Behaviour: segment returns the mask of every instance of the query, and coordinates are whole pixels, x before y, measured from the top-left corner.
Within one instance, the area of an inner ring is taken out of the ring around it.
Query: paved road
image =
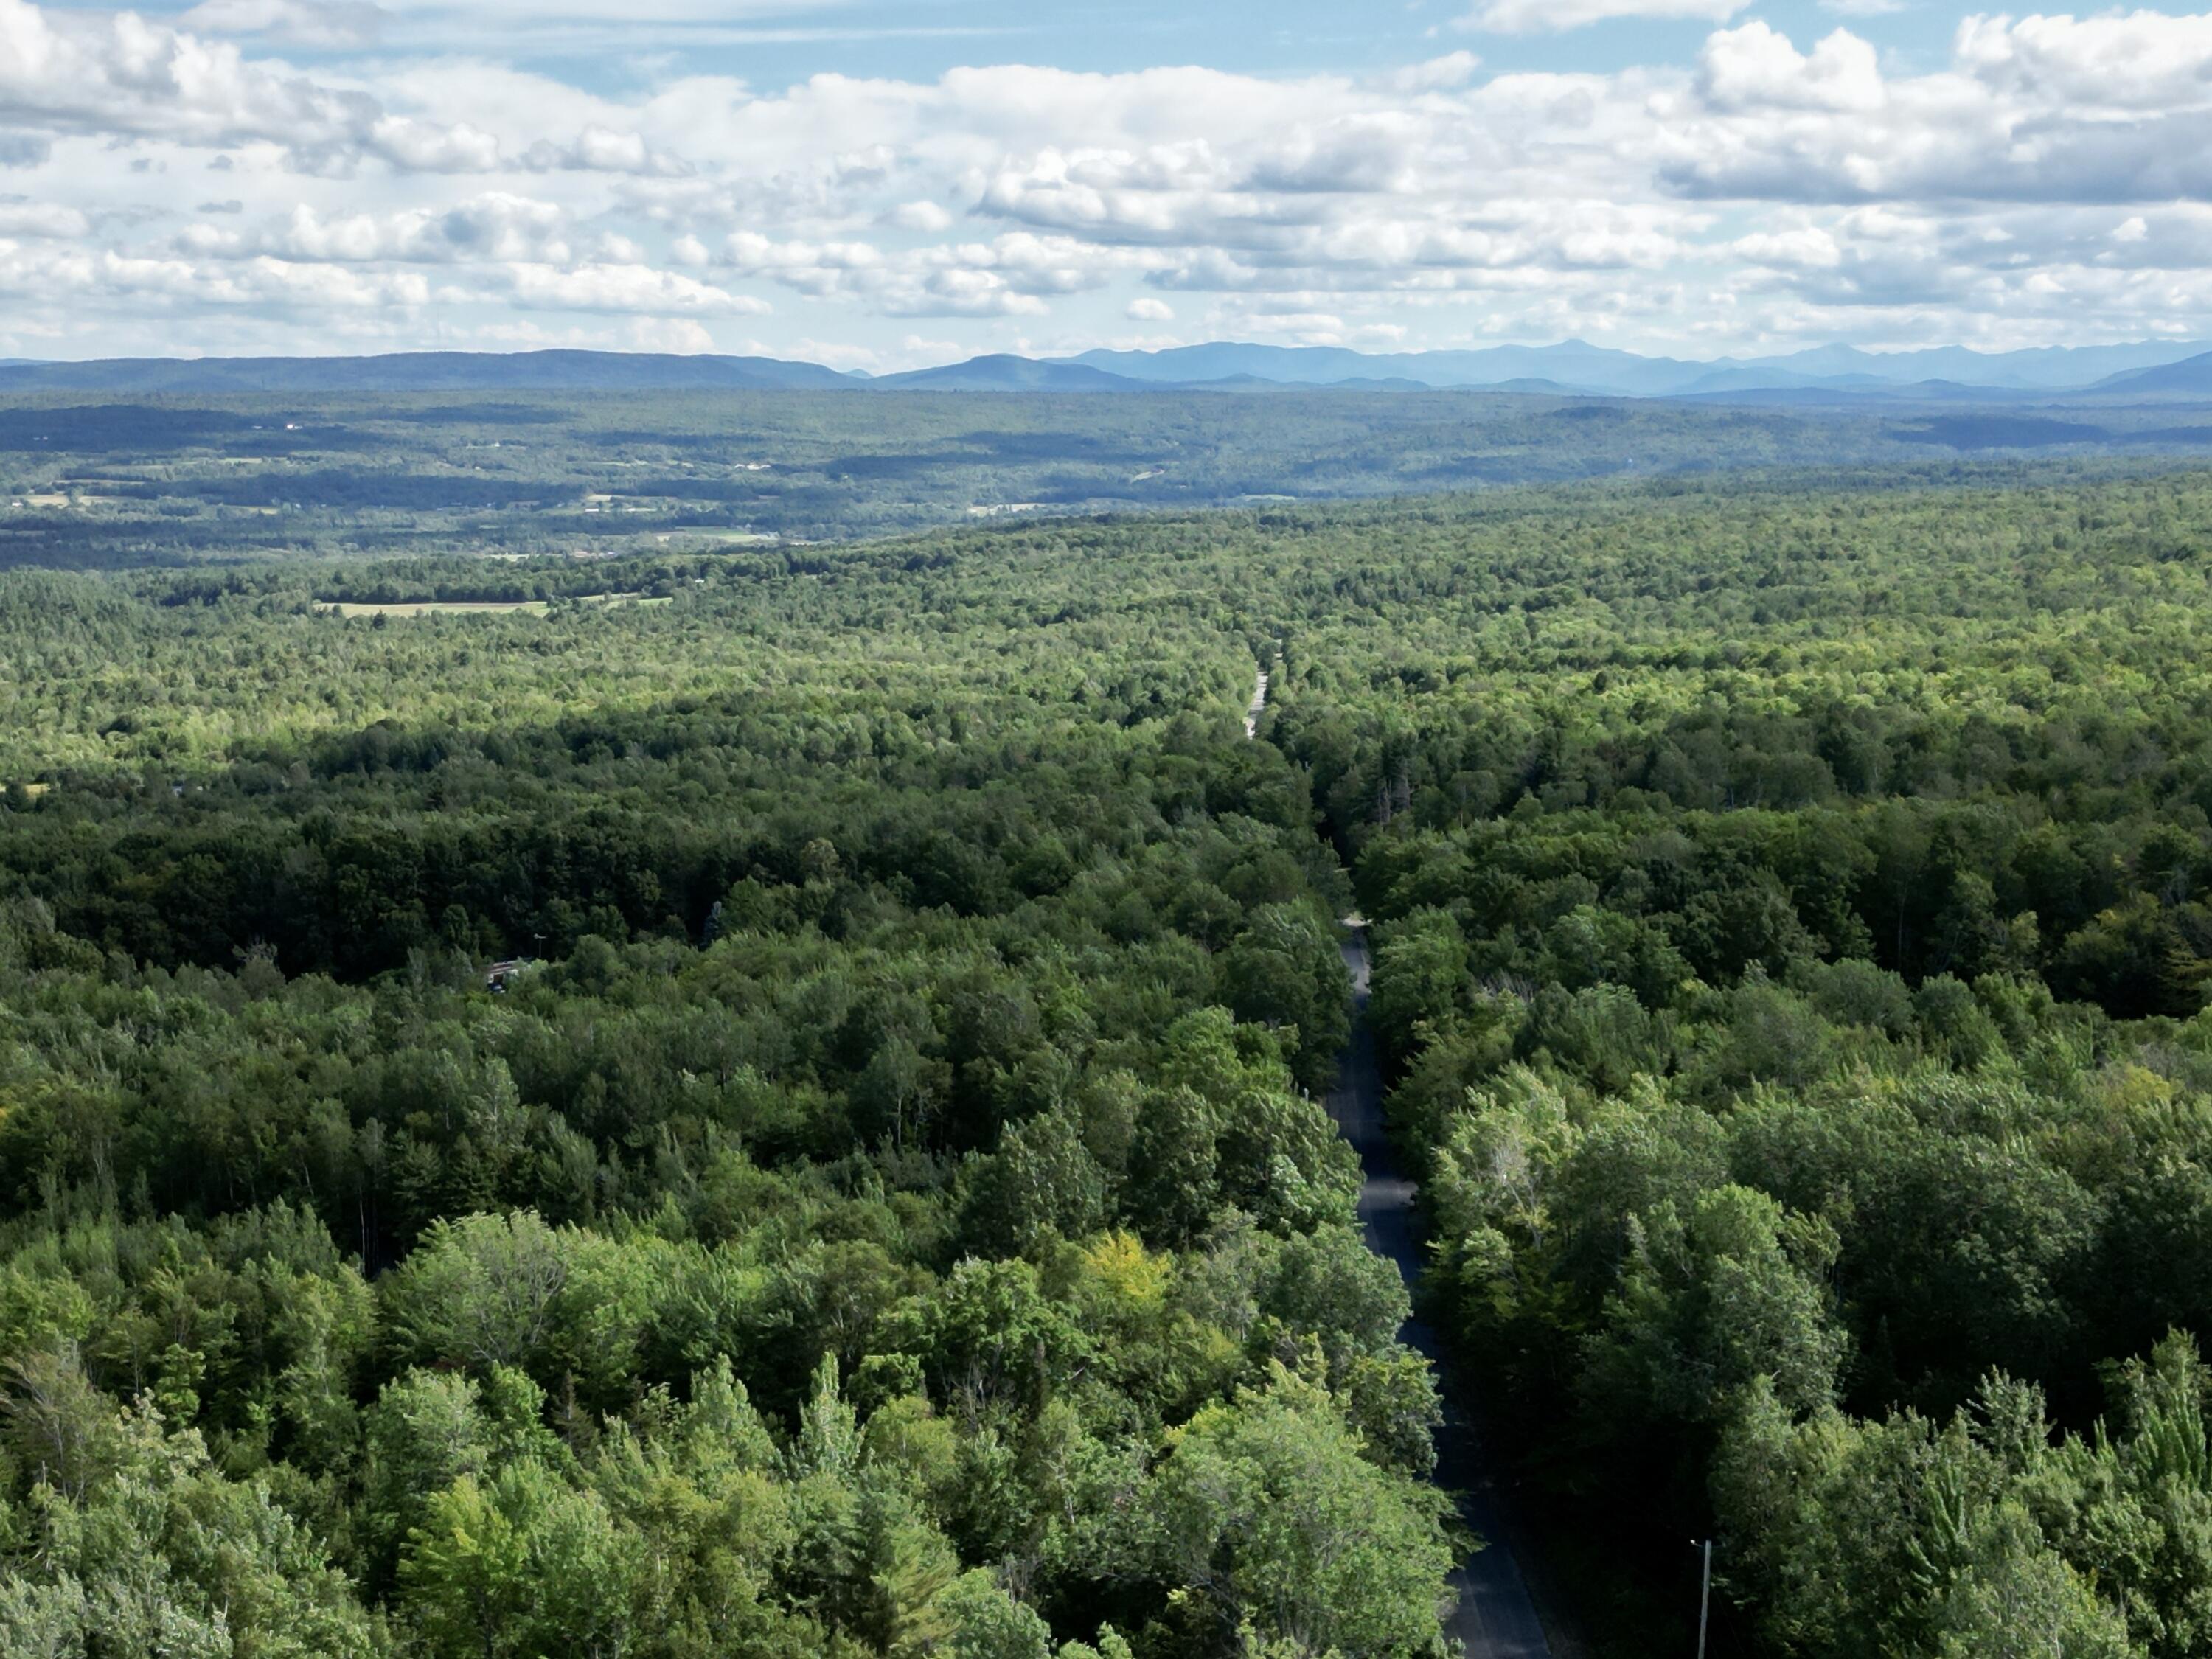
[[[1487,1477],[1474,1428],[1453,1406],[1454,1390],[1435,1332],[1416,1319],[1401,1330],[1401,1338],[1437,1366],[1447,1418],[1437,1435],[1437,1483],[1461,1495],[1460,1510],[1471,1529],[1487,1541],[1452,1577],[1461,1599],[1449,1631],[1463,1642],[1469,1659],[1552,1659],[1553,1652],[1520,1571],[1503,1540],[1510,1534],[1494,1483]],[[1330,1113],[1359,1156],[1364,1175],[1358,1209],[1370,1247],[1394,1261],[1410,1286],[1424,1261],[1413,1221],[1414,1184],[1402,1176],[1383,1131],[1382,1084],[1367,1014],[1369,957],[1365,928],[1355,926],[1341,948],[1355,987],[1355,1022],[1351,1040],[1340,1060],[1338,1083],[1328,1099]]]

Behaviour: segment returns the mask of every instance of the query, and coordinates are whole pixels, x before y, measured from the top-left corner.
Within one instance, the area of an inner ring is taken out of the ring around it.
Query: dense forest
[[[1693,1538],[1712,1537],[1723,1648],[1766,1656],[2188,1656],[2212,1643],[2212,477],[2044,471],[1619,482],[1348,505],[1015,520],[855,545],[631,548],[595,562],[436,551],[0,575],[0,1646],[36,1655],[817,1655],[1134,1659],[1442,1654],[1465,1531],[1429,1477],[1441,1406],[1395,1271],[1361,1243],[1356,1163],[1319,1102],[1350,1028],[1341,919],[1364,917],[1393,1129],[1421,1181],[1434,1262],[1423,1285],[1577,1618],[1601,1651],[1686,1651],[1695,1629]]]

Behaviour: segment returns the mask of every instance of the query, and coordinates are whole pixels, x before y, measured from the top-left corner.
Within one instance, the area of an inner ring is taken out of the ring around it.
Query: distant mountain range
[[[1449,390],[1811,405],[1888,403],[1990,404],[2063,399],[2163,399],[2212,397],[2212,349],[2205,343],[2156,342],[1987,354],[1956,347],[1885,354],[1834,345],[1783,356],[1700,362],[1644,356],[1572,340],[1549,346],[1370,355],[1344,349],[1218,343],[1146,352],[1097,350],[1060,360],[993,354],[954,364],[874,377],[842,374],[821,365],[758,357],[554,350],[507,354],[416,353],[362,357],[125,359],[66,362],[0,360],[0,393],[46,391],[143,393],[777,390],[793,389],[1092,393],[1194,391],[1263,393],[1291,389],[1376,392]]]
[[[1377,355],[1332,348],[1287,348],[1242,344],[1205,345],[1152,352],[1091,351],[1066,361],[1149,383],[1205,384],[1238,375],[1294,385],[1335,385],[1355,378],[1386,376],[1438,388],[1521,389],[1627,397],[1703,397],[1755,391],[1808,390],[1850,393],[1889,393],[1952,386],[2017,393],[2083,392],[2148,369],[2165,368],[2212,350],[2205,342],[2145,343],[2105,347],[2046,348],[1992,355],[1954,347],[1881,355],[1838,345],[1777,357],[1702,362],[1648,357],[1571,340],[1551,346]]]
[[[0,392],[52,390],[152,393],[582,390],[624,391],[849,387],[860,382],[823,366],[764,358],[544,349],[520,353],[410,353],[368,356],[100,360],[74,362],[0,363]]]
[[[2201,395],[2212,393],[2212,352],[2115,376],[2100,383],[2096,390],[2108,393]]]
[[[975,358],[965,362],[876,377],[860,383],[872,389],[907,389],[965,391],[1127,392],[1157,389],[1141,381],[1078,362],[1032,360],[1014,356],[995,355]]]

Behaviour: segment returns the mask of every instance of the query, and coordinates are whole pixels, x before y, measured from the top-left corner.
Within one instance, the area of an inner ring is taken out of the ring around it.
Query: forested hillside
[[[871,544],[568,559],[287,561],[137,574],[0,573],[0,1651],[49,1654],[1301,1656],[1435,1653],[1462,1537],[1429,1474],[1435,1386],[1398,1336],[1406,1294],[1353,1225],[1358,1169],[1316,1101],[1348,1029],[1339,919],[1363,912],[1376,941],[1372,1019],[1435,1229],[1428,1293],[1590,1630],[1622,1655],[1676,1650],[1695,1625],[1693,1537],[1715,1536],[1724,1644],[1773,1656],[2191,1655],[2212,1642],[2212,1455],[2201,1342],[2212,1326],[2212,477],[1986,475],[1937,483],[1619,483],[1343,507],[1003,524]],[[1249,743],[1239,718],[1263,667],[1271,700]]]
[[[2090,458],[2204,453],[2212,429],[2195,409],[1747,408],[1468,392],[1313,390],[1145,392],[1108,396],[927,391],[501,392],[0,394],[0,568],[121,569],[447,553],[592,559],[883,535],[1001,518],[1397,496],[1516,484],[1705,474],[1802,462],[1941,472],[1965,454],[2057,453],[2076,465]]]

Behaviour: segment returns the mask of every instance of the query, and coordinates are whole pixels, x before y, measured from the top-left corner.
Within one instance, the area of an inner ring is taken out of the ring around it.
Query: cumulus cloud
[[[368,124],[364,148],[399,167],[414,171],[441,173],[486,172],[496,167],[501,157],[498,138],[464,121],[447,126],[404,115],[386,115]]]
[[[213,267],[180,258],[161,258],[52,245],[0,242],[0,295],[35,299],[63,288],[78,305],[108,301],[183,313],[201,309],[248,310],[313,317],[329,312],[374,311],[422,306],[432,297],[430,285],[419,273],[358,272],[337,267],[258,258],[233,266]]]
[[[362,263],[454,264],[479,260],[566,264],[571,260],[569,217],[556,204],[502,193],[486,193],[439,211],[410,210],[386,214],[355,214],[330,219],[304,204],[247,233],[191,226],[181,234],[185,246],[210,254],[264,254],[295,260]]]
[[[723,243],[722,261],[744,276],[767,278],[803,293],[820,296],[836,294],[857,283],[863,284],[884,265],[884,256],[876,246],[861,240],[818,244],[799,241],[779,242],[754,231],[732,233]]]
[[[0,197],[0,237],[27,237],[60,240],[83,237],[90,233],[91,226],[86,216],[76,210],[52,204]]]
[[[1800,53],[1788,39],[1761,21],[1754,21],[1737,29],[1720,32],[1710,38],[1699,58],[1698,91],[1710,107],[1733,112],[1763,109],[1864,112],[1881,108],[1886,99],[1886,88],[1871,45],[1841,29],[1823,39],[1810,53]]]
[[[471,126],[385,112],[375,98],[359,90],[326,86],[276,64],[248,60],[235,45],[155,23],[132,12],[78,13],[42,9],[27,0],[0,0],[0,121],[34,134],[79,133],[216,146],[260,140],[296,149],[307,166],[331,166],[370,154],[403,167],[462,172],[496,164],[497,143]]]
[[[866,240],[779,242],[749,230],[726,238],[720,261],[744,276],[768,280],[815,298],[844,297],[861,300],[888,316],[992,316],[1044,315],[1046,297],[1085,292],[1105,285],[1116,272],[1144,262],[1124,251],[1100,246],[1081,239],[1011,232],[991,240],[885,251]]]
[[[1960,67],[1991,87],[2042,102],[2081,110],[2154,111],[2203,101],[2212,91],[2212,15],[2176,16],[2142,10],[2080,19],[2070,16],[1972,16],[1960,22],[1954,51]]]
[[[1665,133],[1661,178],[1685,192],[1708,197],[1844,203],[1863,200],[2142,202],[2203,199],[2212,185],[2212,21],[2141,14],[2101,20],[1971,18],[1960,27],[1952,72],[1899,80],[1884,76],[1868,44],[1839,30],[1805,53],[1760,21],[1714,35],[1699,58],[1697,109],[1684,109]],[[2150,57],[2160,56],[2166,95],[2148,102],[2142,84]]]
[[[655,149],[637,131],[617,130],[592,124],[586,125],[574,137],[559,144],[542,138],[532,143],[522,156],[522,165],[533,172],[558,170],[608,173],[681,179],[692,170],[681,158]]]
[[[692,313],[726,316],[767,315],[771,307],[757,298],[733,293],[692,277],[637,264],[595,264],[574,270],[529,263],[509,267],[505,276],[520,303],[536,308],[660,315]]]
[[[1020,64],[976,64],[929,80],[823,74],[764,93],[731,78],[661,65],[634,93],[607,94],[491,59],[363,55],[304,70],[269,53],[374,23],[371,9],[293,0],[205,0],[177,23],[0,0],[0,159],[38,198],[0,197],[9,307],[27,328],[143,328],[187,315],[315,319],[334,329],[514,330],[541,311],[595,338],[738,343],[735,319],[773,315],[793,351],[905,317],[976,319],[928,331],[1004,341],[989,319],[1054,319],[1054,337],[1137,323],[1351,342],[1580,333],[1638,341],[1704,329],[1718,345],[1826,331],[1993,338],[2212,326],[2212,16],[1970,16],[1941,64],[1901,69],[1850,27],[1790,33],[1723,0],[1489,0],[1467,21],[1491,29],[1564,28],[1627,15],[1703,20],[1666,61],[1601,72],[1492,72],[1464,50],[1381,74],[1266,77],[1189,66],[1097,75]]]
[[[25,128],[124,135],[161,135],[210,143],[253,137],[285,140],[304,134],[320,138],[349,131],[375,114],[374,100],[363,95],[330,92],[285,70],[248,63],[235,47],[156,25],[132,13],[80,14],[45,10],[26,0],[0,0],[0,117]]]

